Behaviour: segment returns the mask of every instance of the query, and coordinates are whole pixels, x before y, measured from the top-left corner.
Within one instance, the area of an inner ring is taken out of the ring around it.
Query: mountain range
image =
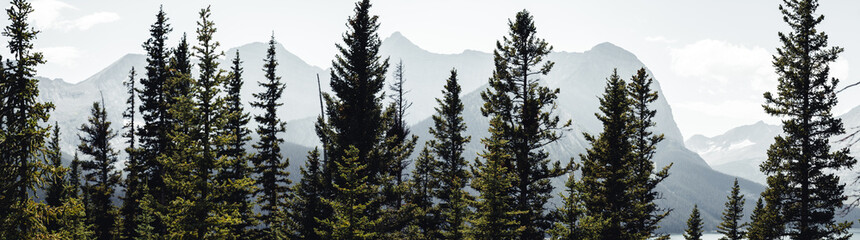
[[[466,159],[475,159],[483,147],[479,140],[487,136],[488,120],[480,114],[481,99],[480,92],[484,90],[493,68],[492,54],[469,50],[456,54],[437,54],[421,49],[399,33],[395,33],[383,41],[380,51],[383,56],[388,56],[392,65],[402,61],[405,67],[406,89],[411,90],[406,96],[413,104],[406,119],[411,125],[412,133],[418,135],[420,144],[430,138],[427,129],[433,124],[429,117],[434,113],[435,98],[441,97],[441,89],[451,69],[457,69],[463,92],[464,115],[472,141],[467,145]],[[589,146],[582,133],[599,134],[603,127],[594,115],[598,110],[598,98],[602,95],[607,77],[616,69],[623,78],[628,79],[640,68],[647,67],[633,54],[610,43],[601,43],[584,52],[553,52],[546,59],[556,62],[552,71],[541,79],[542,83],[553,88],[560,88],[556,114],[563,120],[572,120],[574,126],[559,141],[546,147],[552,159],[563,162],[577,161]],[[671,108],[660,90],[659,80],[655,79],[653,89],[657,90],[660,97],[651,107],[657,110],[655,132],[665,134],[665,140],[659,144],[654,160],[657,168],[673,164],[668,178],[657,187],[664,197],[657,203],[674,211],[661,224],[664,232],[682,232],[693,204],[698,204],[707,229],[715,229],[734,176],[714,169],[700,156],[711,156],[697,151],[709,147],[705,143],[688,148],[673,118]],[[43,78],[40,82],[40,100],[53,102],[57,107],[52,113],[51,122],[57,121],[61,128],[62,149],[65,156],[71,156],[78,142],[77,128],[86,121],[92,101],[104,101],[115,131],[120,131],[123,121],[120,115],[125,108],[126,93],[121,81],[128,79],[128,72],[133,66],[138,72],[138,79],[143,75],[145,56],[129,53],[87,80],[72,84],[56,79]],[[328,92],[329,70],[309,65],[278,44],[276,54],[279,63],[278,74],[287,85],[284,94],[284,105],[277,114],[288,121],[284,154],[290,158],[291,178],[298,178],[296,169],[304,163],[306,151],[320,144],[312,127],[320,111],[317,81],[318,73],[323,91]],[[263,43],[252,43],[227,50],[220,67],[227,70],[236,51],[240,52],[243,61],[245,85],[241,94],[244,102],[252,100],[252,93],[262,89],[255,83],[263,78],[262,63],[267,45]],[[760,183],[740,178],[742,193],[747,196],[746,217],[751,212],[755,197],[764,189]],[[552,179],[557,193],[563,188],[566,177]],[[553,208],[560,203],[555,197],[548,207]],[[123,146],[121,138],[113,141],[114,146]],[[260,112],[245,105],[252,115]]]

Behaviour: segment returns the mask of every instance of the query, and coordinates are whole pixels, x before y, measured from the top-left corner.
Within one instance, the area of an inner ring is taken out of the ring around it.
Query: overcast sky
[[[573,0],[557,1],[439,0],[431,1],[409,0],[376,0],[371,11],[380,17],[379,35],[384,38],[397,31],[428,51],[439,53],[459,53],[467,49],[491,52],[496,40],[506,34],[506,21],[523,8],[533,12],[539,34],[559,51],[582,52],[601,42],[611,42],[634,53],[650,68],[661,84],[684,138],[699,134],[714,136],[734,127],[762,120],[777,124],[777,119],[767,117],[759,106],[763,103],[762,92],[775,89],[776,81],[770,58],[778,46],[777,32],[787,30],[778,10],[779,0],[739,0],[705,1],[674,0],[588,1]],[[36,11],[30,20],[41,32],[34,46],[46,55],[48,63],[38,69],[41,76],[75,82],[82,81],[127,53],[143,53],[141,45],[148,37],[148,29],[160,4],[156,1],[126,0],[101,1],[87,0],[33,0]],[[345,21],[352,13],[353,1],[338,0],[314,1],[184,1],[164,1],[163,6],[174,28],[170,41],[175,42],[184,31],[193,39],[199,9],[211,4],[212,16],[218,30],[215,37],[225,49],[249,43],[266,41],[272,33],[288,50],[313,65],[326,68],[335,54],[334,44],[346,30]],[[821,1],[819,12],[827,16],[821,28],[830,35],[830,44],[846,48],[831,72],[845,84],[860,81],[860,48],[860,1],[844,0]],[[840,93],[840,103],[834,112],[841,114],[860,104],[860,87]]]

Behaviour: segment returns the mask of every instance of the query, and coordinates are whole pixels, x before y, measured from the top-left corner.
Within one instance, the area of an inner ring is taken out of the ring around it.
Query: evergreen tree
[[[140,80],[141,88],[137,90],[140,102],[139,110],[143,123],[138,133],[140,145],[140,151],[137,156],[141,169],[141,180],[146,183],[150,192],[154,199],[154,205],[167,205],[168,197],[164,183],[164,170],[159,157],[166,154],[166,150],[170,144],[166,131],[170,128],[168,118],[168,106],[167,102],[170,97],[166,96],[167,91],[172,89],[165,86],[170,74],[168,67],[170,51],[166,44],[169,34],[172,30],[165,13],[161,7],[156,15],[156,21],[149,27],[150,38],[142,44],[147,56],[146,76]],[[166,229],[161,223],[165,222],[158,218],[155,222],[155,232],[165,233]]]
[[[140,223],[134,227],[135,234],[132,240],[153,240],[162,239],[160,234],[154,229],[153,224],[155,220],[155,209],[153,208],[154,200],[153,196],[148,192],[145,185],[143,185],[143,194],[142,198],[138,200],[140,210],[140,214],[136,215],[134,221]]]
[[[434,165],[436,170],[432,171],[431,176],[439,182],[432,194],[436,200],[437,198],[440,217],[440,227],[445,239],[465,239],[466,223],[467,217],[469,213],[468,204],[470,197],[469,193],[465,190],[466,185],[471,176],[466,168],[468,164],[463,156],[465,145],[471,140],[471,136],[462,136],[467,128],[462,115],[464,106],[460,98],[461,88],[458,82],[456,69],[452,69],[450,75],[442,91],[443,99],[437,98],[436,114],[432,117],[434,126],[428,130],[435,137],[427,143],[436,157]]]
[[[47,182],[45,203],[51,208],[55,210],[62,210],[58,208],[63,206],[67,189],[66,186],[65,176],[68,169],[62,166],[61,156],[62,156],[59,144],[59,125],[55,122],[51,134],[51,138],[45,151],[46,158],[45,161],[48,165],[46,170],[47,174],[46,179]],[[47,231],[52,232],[59,230],[61,226],[58,219],[49,219],[47,227]]]
[[[495,71],[489,81],[490,88],[480,94],[485,103],[481,110],[483,115],[498,120],[499,124],[490,128],[500,127],[490,132],[500,135],[495,137],[508,140],[501,150],[511,152],[511,161],[505,163],[506,169],[517,176],[512,194],[514,198],[516,210],[524,212],[516,217],[517,225],[525,227],[518,238],[523,239],[543,239],[545,230],[551,226],[551,220],[546,214],[545,204],[551,196],[552,186],[549,179],[563,175],[563,170],[557,161],[551,165],[549,155],[543,147],[557,140],[562,136],[557,131],[569,126],[570,122],[560,125],[558,116],[554,116],[555,104],[559,90],[541,86],[539,82],[539,76],[548,74],[554,63],[543,59],[552,49],[544,40],[536,37],[536,28],[531,14],[525,9],[517,14],[513,21],[509,20],[509,33],[501,42],[497,42],[494,53]]]
[[[111,122],[107,120],[107,111],[96,101],[91,108],[91,115],[86,123],[79,128],[82,134],[79,134],[80,144],[77,149],[93,159],[81,162],[82,169],[87,172],[85,176],[87,182],[92,184],[84,189],[92,202],[92,214],[87,216],[95,227],[95,235],[99,240],[113,239],[117,226],[116,212],[111,200],[114,194],[114,190],[120,179],[120,173],[116,171],[114,165],[117,160],[117,153],[112,147],[110,141],[117,135],[110,127]]]
[[[606,225],[599,229],[598,235],[600,239],[633,239],[632,233],[623,227],[631,220],[634,204],[631,194],[633,170],[630,165],[633,147],[628,136],[632,135],[630,126],[630,106],[626,91],[626,83],[620,78],[616,69],[608,79],[603,97],[599,101],[601,114],[595,114],[603,125],[603,132],[596,137],[586,133],[582,133],[592,147],[581,157],[582,161],[580,184],[576,184],[578,194],[581,200],[586,215],[594,218],[596,222],[606,221]]]
[[[471,227],[467,232],[471,239],[487,240],[494,239],[515,239],[527,227],[517,224],[516,217],[525,213],[521,211],[516,211],[512,195],[510,193],[514,191],[517,175],[509,171],[506,166],[510,163],[513,157],[505,150],[506,140],[500,138],[499,129],[502,124],[500,118],[492,118],[490,124],[491,138],[481,139],[486,149],[479,155],[484,159],[483,163],[477,160],[472,171],[475,177],[471,185],[479,194],[478,200],[471,202],[475,212],[469,220]]]
[[[43,222],[38,214],[45,206],[32,200],[29,193],[35,191],[42,179],[40,173],[45,167],[43,162],[37,158],[44,147],[49,127],[41,124],[48,120],[50,111],[54,106],[50,103],[39,103],[38,81],[35,77],[36,73],[36,66],[45,62],[40,52],[33,51],[33,42],[39,32],[29,25],[28,17],[34,10],[31,4],[24,0],[12,0],[6,11],[10,24],[3,29],[2,35],[9,38],[8,47],[12,58],[5,63],[0,99],[2,105],[0,113],[0,161],[0,222],[0,238],[17,239],[40,234],[45,231]]]
[[[200,19],[197,23],[197,35],[198,45],[193,47],[198,59],[199,74],[195,85],[196,93],[194,98],[197,110],[198,126],[201,130],[196,136],[198,143],[202,147],[199,160],[196,164],[196,186],[199,196],[198,200],[194,202],[194,217],[199,220],[195,228],[198,236],[206,236],[212,230],[216,234],[212,236],[227,237],[220,234],[221,230],[229,231],[233,226],[223,226],[223,218],[228,218],[233,211],[232,206],[221,205],[215,206],[218,195],[231,192],[237,184],[226,182],[215,183],[213,174],[225,167],[227,159],[216,154],[227,144],[225,140],[226,136],[222,135],[225,122],[224,115],[220,112],[226,108],[225,101],[220,95],[220,88],[226,79],[222,74],[223,70],[219,69],[218,59],[225,54],[218,49],[220,42],[213,40],[213,36],[217,29],[211,19],[211,10],[208,6],[199,12]],[[219,188],[214,190],[216,184]]]
[[[357,149],[358,162],[367,166],[367,171],[363,171],[372,185],[380,185],[384,168],[391,162],[381,158],[379,150],[384,148],[386,127],[381,101],[384,96],[380,93],[382,89],[389,64],[387,59],[382,59],[379,52],[381,42],[376,32],[379,26],[378,17],[368,13],[371,5],[369,0],[363,0],[355,4],[354,16],[350,17],[347,24],[349,29],[343,38],[343,44],[335,44],[339,52],[332,64],[330,85],[335,95],[325,95],[327,121],[319,121],[317,126],[320,137],[328,142],[326,152],[332,156],[326,156],[331,162],[326,162],[324,167],[327,180],[341,185],[345,184],[335,175],[338,171],[336,163],[343,160],[344,153],[352,147]],[[375,216],[378,212],[378,206],[371,206],[370,212]]]
[[[700,240],[703,234],[703,230],[702,221],[697,205],[694,205],[693,209],[691,213],[690,217],[687,222],[687,227],[683,235],[686,240]]]
[[[202,147],[199,140],[201,129],[198,107],[194,98],[197,94],[198,88],[195,81],[191,76],[188,59],[186,39],[184,35],[170,60],[169,69],[169,76],[164,84],[165,90],[164,94],[168,107],[165,119],[168,128],[163,130],[171,144],[167,146],[157,159],[162,167],[162,180],[164,184],[165,192],[157,194],[151,194],[156,201],[152,204],[158,218],[152,225],[158,234],[170,239],[202,238],[198,230],[206,219],[199,218],[201,195],[199,166],[202,156]],[[165,204],[159,204],[156,197],[165,198]]]
[[[783,46],[779,48],[773,62],[778,78],[777,94],[766,92],[764,109],[768,114],[782,118],[783,132],[768,149],[768,158],[761,166],[761,170],[772,179],[782,173],[783,178],[777,181],[785,185],[777,186],[769,184],[767,188],[780,188],[781,213],[786,229],[786,234],[793,239],[821,239],[845,236],[852,223],[848,222],[837,223],[834,219],[835,211],[842,207],[847,197],[844,193],[845,186],[834,172],[843,169],[850,169],[857,162],[847,147],[831,152],[829,138],[845,133],[841,119],[833,117],[831,110],[837,103],[835,90],[839,80],[829,76],[829,64],[835,61],[843,49],[839,47],[828,47],[828,35],[816,29],[825,17],[815,13],[819,5],[816,0],[784,0],[780,7],[784,21],[791,27],[792,33],[778,33]]]
[[[363,172],[368,171],[367,166],[359,161],[359,150],[352,146],[343,156],[342,160],[338,162],[338,180],[333,184],[335,198],[324,198],[323,202],[333,210],[333,214],[330,218],[319,221],[331,232],[317,232],[325,239],[376,239],[381,236],[375,230],[382,219],[373,217],[368,208],[377,200],[374,196],[378,187],[370,183],[368,175]]]
[[[286,169],[289,164],[289,159],[282,158],[280,145],[284,140],[277,135],[284,132],[286,123],[277,117],[277,108],[284,104],[279,102],[285,87],[276,74],[276,68],[278,64],[276,57],[274,36],[272,36],[264,63],[265,81],[257,83],[264,88],[263,92],[255,93],[254,96],[257,100],[251,103],[251,106],[262,109],[264,113],[253,118],[259,123],[256,131],[261,139],[253,146],[258,152],[254,160],[254,173],[258,176],[257,183],[260,187],[256,190],[257,202],[262,210],[260,220],[264,227],[266,238],[271,239],[278,235],[284,235],[282,222],[278,221],[277,216],[283,213],[285,201],[289,196],[289,189],[290,181]]]
[[[50,169],[48,172],[49,176],[47,177],[46,202],[50,207],[57,207],[61,206],[65,193],[65,183],[66,168],[62,166],[61,156],[62,156],[59,144],[59,127],[57,122],[55,122],[51,136],[51,140],[48,144],[46,153],[47,157],[47,161],[50,165]],[[52,231],[57,229],[48,229]]]
[[[394,73],[394,82],[389,89],[393,92],[390,96],[392,102],[383,114],[383,126],[385,126],[386,132],[384,140],[379,156],[375,157],[384,163],[379,181],[382,188],[382,195],[380,212],[384,217],[383,223],[379,225],[387,238],[401,238],[402,230],[408,225],[412,218],[411,213],[412,209],[405,209],[401,206],[413,204],[404,203],[404,199],[410,190],[407,181],[404,176],[404,171],[410,163],[410,158],[417,142],[417,136],[413,135],[409,137],[410,130],[405,121],[406,112],[412,104],[404,97],[409,91],[405,89],[405,79],[403,75],[403,65],[401,60]]]
[[[305,239],[310,240],[323,239],[321,235],[315,230],[319,224],[318,219],[325,219],[323,208],[324,203],[321,200],[323,188],[323,184],[322,171],[320,163],[320,151],[316,148],[309,152],[305,165],[300,170],[302,177],[299,183],[294,186],[292,191],[294,196],[290,204],[290,214],[291,222],[294,223],[293,232],[294,239]]]
[[[747,224],[742,222],[743,215],[744,195],[740,194],[740,188],[737,179],[735,179],[730,196],[727,196],[728,200],[725,204],[725,208],[722,215],[722,222],[717,226],[718,232],[724,235],[720,240],[740,240],[746,235],[746,231],[743,229]]]
[[[569,174],[568,179],[565,184],[566,190],[561,194],[562,202],[562,206],[553,212],[556,220],[553,226],[548,232],[552,239],[568,240],[583,239],[600,239],[599,230],[603,228],[608,221],[585,215],[585,210],[583,200],[584,198],[579,191],[582,187],[582,182],[577,181],[574,174]],[[571,173],[574,169],[578,166],[571,166]]]
[[[224,83],[226,95],[224,99],[226,107],[223,112],[225,122],[222,135],[227,139],[219,155],[225,158],[216,180],[223,185],[222,196],[222,201],[230,209],[234,209],[239,215],[239,221],[230,227],[230,233],[244,239],[251,238],[250,227],[256,225],[253,212],[253,204],[250,200],[252,196],[254,182],[250,176],[251,170],[248,164],[250,155],[245,150],[246,145],[250,139],[250,130],[246,127],[250,119],[249,114],[245,112],[241,98],[241,88],[244,83],[242,76],[243,72],[242,63],[238,50],[232,64],[231,72]]]
[[[142,198],[143,192],[140,190],[143,183],[141,178],[142,174],[136,139],[136,127],[135,123],[136,117],[137,98],[136,89],[136,73],[133,66],[129,73],[129,77],[123,84],[127,89],[128,99],[125,101],[127,106],[122,116],[127,121],[123,127],[125,131],[122,135],[126,140],[127,147],[124,149],[128,156],[125,169],[126,173],[126,177],[124,182],[125,192],[121,209],[122,221],[122,233],[120,237],[123,239],[132,239],[137,237],[134,227],[139,224],[135,219],[140,213],[138,200]]]
[[[81,177],[80,178],[81,172],[81,162],[78,155],[78,153],[76,150],[74,156],[70,164],[68,178],[68,184],[69,188],[67,192],[70,198],[79,198],[80,194],[79,192],[82,188],[80,181]],[[82,205],[85,202],[81,201]]]
[[[441,239],[442,237],[440,230],[440,216],[437,208],[434,204],[433,191],[437,189],[438,181],[431,174],[436,167],[434,157],[426,144],[416,160],[410,183],[410,190],[406,201],[411,205],[412,214],[410,223],[407,230],[411,239]]]
[[[782,209],[779,192],[783,191],[780,186],[786,186],[781,181],[786,178],[778,173],[776,176],[768,178],[768,186],[777,186],[777,188],[767,188],[761,195],[751,216],[750,226],[747,231],[747,237],[751,240],[769,240],[780,239],[784,235],[785,229],[784,219],[780,213]]]
[[[658,99],[657,92],[650,89],[654,79],[649,77],[644,68],[640,68],[627,85],[627,93],[630,99],[630,121],[629,126],[631,130],[630,139],[632,156],[629,164],[633,170],[630,199],[633,208],[630,212],[630,221],[625,223],[625,231],[629,232],[631,237],[639,239],[666,236],[665,234],[657,234],[653,233],[660,227],[658,223],[672,211],[661,208],[654,201],[661,198],[661,194],[655,190],[658,184],[668,177],[671,165],[663,167],[660,171],[655,172],[653,158],[658,143],[664,139],[664,134],[655,134],[648,129],[657,125],[652,119],[656,114],[656,110],[652,110],[649,105]]]

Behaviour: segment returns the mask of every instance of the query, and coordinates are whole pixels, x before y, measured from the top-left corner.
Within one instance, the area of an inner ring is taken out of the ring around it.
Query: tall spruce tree
[[[51,134],[51,139],[48,143],[46,154],[46,161],[50,166],[48,173],[47,181],[46,196],[45,200],[48,206],[55,207],[61,206],[65,195],[66,185],[65,177],[67,169],[62,166],[62,154],[60,148],[59,127],[57,122],[55,122]]]
[[[703,233],[703,225],[701,217],[697,205],[694,205],[690,216],[687,222],[687,227],[683,235],[686,240],[701,240]]]
[[[81,185],[80,181],[81,179],[80,174],[81,176],[81,162],[78,155],[78,151],[75,151],[74,156],[70,164],[68,178],[68,182],[69,188],[68,193],[70,197],[74,198],[78,198],[80,195]]]
[[[481,110],[483,115],[498,120],[498,124],[490,128],[500,127],[496,130],[490,130],[494,134],[499,134],[498,138],[508,140],[501,150],[510,152],[512,157],[509,162],[504,163],[507,170],[517,175],[513,191],[516,210],[525,212],[516,218],[517,224],[524,227],[518,238],[523,239],[543,239],[545,230],[551,226],[551,220],[546,213],[545,206],[552,193],[551,178],[561,176],[564,172],[557,161],[552,164],[549,155],[543,147],[561,138],[558,130],[566,128],[570,123],[559,124],[559,118],[553,114],[559,90],[541,86],[539,76],[548,74],[555,63],[543,59],[553,49],[544,40],[537,37],[532,15],[528,11],[524,10],[517,13],[515,20],[508,20],[509,34],[501,42],[497,42],[494,54],[495,71],[489,81],[490,88],[480,94],[485,103]]]
[[[579,191],[584,188],[580,185],[584,183],[577,180],[575,174],[569,173],[568,179],[565,184],[566,190],[561,194],[562,206],[557,209],[553,212],[556,220],[552,228],[547,231],[551,239],[570,240],[589,239],[600,239],[601,230],[609,221],[591,216],[585,215],[584,200],[583,196]],[[579,165],[573,165],[572,159],[570,168],[571,172],[578,169]]]
[[[195,87],[197,90],[194,99],[197,106],[197,114],[200,131],[196,136],[201,148],[200,158],[196,165],[196,187],[200,195],[194,206],[195,217],[200,221],[196,228],[197,236],[206,236],[210,231],[215,232],[213,236],[226,237],[221,234],[222,230],[228,231],[233,227],[218,218],[227,218],[233,211],[232,206],[222,205],[216,206],[216,199],[220,198],[220,194],[232,192],[234,187],[238,185],[230,182],[215,182],[213,175],[223,169],[229,160],[222,156],[218,156],[218,150],[223,148],[226,143],[224,134],[225,120],[222,111],[226,107],[224,98],[220,94],[222,84],[226,79],[217,59],[225,55],[218,48],[221,44],[212,38],[217,30],[211,18],[211,10],[208,6],[200,10],[196,29],[198,45],[194,46],[195,55],[198,59],[199,72]]]
[[[45,167],[43,162],[37,158],[44,147],[48,134],[48,126],[41,124],[48,120],[50,111],[54,106],[50,103],[42,103],[38,101],[39,93],[35,67],[45,62],[40,52],[33,51],[33,42],[39,32],[29,25],[28,17],[34,10],[31,4],[24,0],[12,0],[6,11],[10,24],[3,29],[2,35],[9,38],[7,46],[12,57],[6,61],[0,98],[3,105],[0,114],[0,161],[0,222],[0,238],[17,239],[31,237],[44,232],[44,226],[38,215],[39,209],[44,209],[44,205],[31,199],[29,193],[34,192],[42,177],[39,173]]]
[[[332,64],[330,83],[334,95],[325,95],[327,121],[318,121],[319,136],[328,142],[326,152],[330,161],[325,163],[326,178],[338,184],[346,184],[336,178],[338,164],[351,146],[357,149],[358,162],[367,166],[367,171],[360,171],[367,176],[372,185],[380,185],[384,168],[390,162],[382,158],[379,149],[383,148],[386,133],[384,116],[381,101],[384,97],[380,92],[384,85],[385,76],[389,66],[387,58],[383,59],[379,52],[381,41],[376,32],[379,26],[378,17],[369,13],[371,6],[370,0],[363,0],[355,4],[354,16],[350,17],[347,24],[348,29],[343,38],[343,44],[335,44],[339,52]],[[375,215],[378,211],[379,206],[371,206],[369,210]]]
[[[114,195],[114,191],[120,180],[120,174],[114,167],[117,160],[117,153],[109,142],[118,135],[110,127],[111,122],[107,120],[107,113],[100,103],[96,102],[92,104],[91,113],[87,123],[82,125],[79,129],[81,133],[79,137],[81,143],[78,147],[79,151],[86,155],[90,156],[91,160],[84,160],[81,164],[82,170],[86,171],[85,178],[88,185],[84,190],[90,198],[92,210],[88,216],[95,229],[95,237],[101,240],[114,239],[118,225],[116,211],[111,199]]]
[[[378,186],[371,184],[367,173],[362,173],[369,170],[366,164],[359,162],[359,150],[353,146],[342,155],[341,161],[337,162],[338,168],[337,182],[333,183],[334,198],[324,198],[323,202],[334,211],[331,217],[320,222],[328,231],[319,231],[318,234],[322,235],[324,239],[376,239],[381,237],[380,233],[376,230],[383,219],[369,213],[374,201],[378,201],[377,192]]]
[[[658,99],[658,94],[650,88],[654,80],[649,77],[644,68],[640,68],[627,85],[627,91],[630,101],[630,122],[631,134],[629,135],[632,155],[629,164],[633,171],[630,189],[630,199],[632,207],[630,214],[629,221],[624,224],[627,232],[634,238],[641,239],[666,236],[665,234],[656,234],[655,232],[659,227],[659,222],[669,214],[672,210],[659,207],[654,200],[661,199],[661,194],[655,190],[657,185],[669,176],[669,171],[671,164],[655,172],[655,166],[652,160],[658,143],[664,139],[664,134],[656,134],[650,131],[656,124],[652,119],[656,114],[656,110],[651,109],[650,105]]]
[[[722,214],[722,222],[717,227],[717,232],[725,235],[720,240],[739,240],[745,237],[746,233],[744,228],[747,224],[742,222],[743,215],[744,195],[740,194],[740,188],[738,184],[737,177],[734,181],[728,200],[725,204],[725,208]]]
[[[406,232],[410,239],[441,239],[440,218],[438,207],[434,205],[433,191],[437,189],[438,179],[433,178],[432,173],[436,167],[435,161],[431,151],[426,144],[417,157],[409,184],[410,190],[405,201],[411,206],[411,214]]]
[[[318,219],[325,219],[322,197],[323,197],[323,181],[319,150],[316,148],[309,152],[305,165],[300,169],[301,177],[301,181],[293,187],[293,197],[290,203],[290,215],[291,221],[294,225],[292,229],[292,237],[295,239],[303,239],[314,240],[323,239],[321,235],[316,230],[320,224]]]
[[[747,236],[751,240],[766,240],[781,239],[785,232],[786,228],[784,219],[781,213],[782,209],[782,204],[781,193],[786,185],[782,182],[785,178],[782,173],[778,173],[773,177],[767,179],[769,187],[762,193],[752,214]]]
[[[254,181],[251,177],[251,170],[248,164],[250,155],[246,152],[245,147],[250,139],[250,130],[246,127],[250,120],[249,114],[245,112],[241,97],[241,89],[244,84],[242,62],[237,50],[233,59],[231,70],[224,84],[226,95],[224,99],[226,106],[223,111],[225,121],[222,134],[226,139],[219,155],[226,158],[221,167],[217,179],[223,187],[221,201],[230,209],[235,209],[239,216],[239,221],[231,225],[230,233],[244,239],[251,238],[250,227],[256,225],[253,210],[253,202],[249,201],[252,197]]]
[[[469,238],[485,240],[496,239],[516,239],[527,226],[518,224],[516,220],[518,215],[522,215],[525,211],[517,211],[512,193],[516,187],[517,175],[507,169],[513,158],[505,149],[507,142],[498,132],[502,123],[500,118],[492,118],[490,124],[491,138],[481,139],[486,149],[480,155],[484,162],[477,160],[472,170],[474,177],[471,185],[479,194],[477,199],[470,202],[475,211],[469,219],[471,226],[468,230]]]
[[[437,198],[441,224],[440,229],[446,239],[463,239],[467,228],[466,221],[469,214],[468,203],[470,199],[470,195],[465,189],[467,183],[471,176],[467,169],[468,164],[463,156],[465,145],[471,140],[471,136],[464,136],[467,127],[462,116],[464,106],[460,98],[461,88],[458,82],[456,69],[452,69],[449,77],[442,91],[443,97],[435,99],[438,105],[435,109],[436,113],[432,117],[434,124],[428,131],[435,137],[427,143],[436,157],[434,165],[436,169],[430,174],[438,183],[432,194],[436,200]]]
[[[785,223],[786,235],[793,239],[819,239],[845,236],[852,223],[848,222],[837,223],[834,218],[836,209],[841,208],[847,197],[844,193],[844,185],[833,171],[850,168],[857,162],[846,147],[832,152],[829,142],[829,138],[845,133],[841,119],[833,117],[831,110],[837,103],[835,90],[839,80],[829,76],[830,69],[829,64],[835,61],[843,49],[839,47],[828,47],[828,35],[816,28],[825,18],[815,13],[819,5],[817,0],[784,0],[780,7],[784,21],[791,27],[792,32],[778,34],[783,46],[779,47],[773,61],[778,77],[777,93],[766,92],[764,110],[770,115],[782,118],[783,132],[768,149],[768,158],[761,166],[761,170],[770,178],[783,177],[778,182],[784,186],[768,185],[768,188],[780,188],[781,214]]]
[[[607,81],[604,94],[599,100],[601,113],[595,115],[603,123],[603,130],[598,136],[582,133],[592,147],[580,156],[582,160],[580,184],[576,184],[578,194],[581,199],[585,215],[594,218],[596,222],[606,221],[605,225],[597,233],[600,239],[630,239],[635,238],[630,231],[624,228],[629,221],[633,210],[632,198],[628,194],[632,192],[631,177],[634,173],[630,165],[633,147],[628,136],[632,136],[630,125],[630,102],[626,92],[626,84],[615,69]]]
[[[137,237],[135,228],[138,224],[135,219],[140,213],[138,200],[142,198],[143,192],[141,192],[142,183],[142,169],[138,153],[139,151],[136,136],[137,128],[135,124],[136,118],[137,97],[136,90],[136,72],[133,66],[129,73],[129,78],[123,83],[127,90],[128,97],[126,101],[126,108],[122,116],[126,123],[123,127],[125,131],[122,135],[126,140],[127,147],[125,148],[128,158],[125,165],[126,177],[124,181],[125,192],[121,209],[122,221],[122,232],[120,238],[125,239],[132,239]]]
[[[166,131],[170,128],[168,118],[168,106],[167,102],[169,98],[166,94],[165,85],[170,75],[168,68],[170,50],[166,43],[169,34],[172,30],[165,12],[160,6],[155,22],[149,28],[150,38],[142,44],[147,57],[144,78],[140,79],[141,88],[137,90],[140,102],[139,110],[143,123],[138,133],[140,145],[140,151],[138,155],[142,177],[142,181],[146,183],[150,194],[154,199],[154,206],[162,206],[167,204],[168,192],[164,185],[163,167],[157,157],[164,155],[170,143]],[[164,233],[166,228],[161,225],[164,221],[158,220],[154,221],[156,231]]]
[[[257,197],[257,203],[261,209],[260,221],[264,225],[263,230],[267,239],[273,239],[277,236],[286,234],[282,220],[277,216],[284,213],[285,202],[289,195],[289,187],[291,183],[288,177],[289,173],[285,171],[289,164],[289,159],[282,158],[280,145],[284,140],[277,135],[284,132],[286,123],[277,117],[277,109],[284,104],[280,102],[285,86],[276,74],[277,64],[274,34],[270,40],[263,68],[266,80],[257,84],[263,87],[263,92],[253,94],[257,101],[251,102],[252,107],[263,109],[263,113],[254,117],[258,124],[256,132],[260,137],[259,141],[252,146],[259,151],[254,159],[254,172],[258,177],[256,182],[260,186],[255,193]]]
[[[164,95],[168,97],[169,106],[166,117],[168,129],[163,130],[171,144],[161,153],[157,159],[162,167],[162,178],[165,192],[151,195],[165,198],[166,203],[162,205],[157,202],[152,203],[157,221],[153,221],[153,227],[157,234],[172,239],[202,238],[198,230],[205,220],[198,218],[199,205],[198,201],[202,201],[199,183],[198,164],[201,160],[202,147],[199,143],[200,126],[198,109],[194,99],[198,88],[194,87],[195,81],[189,74],[176,66],[183,66],[183,56],[176,50],[170,65],[170,76],[164,84],[166,90]],[[181,42],[179,50],[183,47],[185,41]]]
[[[59,127],[57,122],[55,122],[51,134],[51,138],[45,151],[45,161],[47,165],[46,174],[46,190],[45,202],[47,206],[59,211],[67,199],[66,195],[67,191],[65,177],[66,173],[68,169],[62,165],[61,152],[59,138]],[[59,218],[56,218],[48,220],[47,231],[50,232],[58,231],[62,226]]]

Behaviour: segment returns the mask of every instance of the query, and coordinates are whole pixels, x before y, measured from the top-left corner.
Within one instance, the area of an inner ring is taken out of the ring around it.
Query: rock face
[[[383,41],[381,53],[389,58],[392,66],[402,60],[405,66],[406,89],[411,90],[406,97],[414,103],[406,120],[412,124],[412,133],[418,135],[421,143],[431,138],[427,131],[432,122],[429,118],[434,112],[435,98],[441,96],[441,91],[452,67],[457,69],[464,94],[463,99],[465,106],[464,115],[472,141],[467,148],[466,159],[474,159],[483,148],[479,140],[487,136],[488,120],[480,114],[480,92],[486,88],[487,79],[491,76],[493,67],[491,54],[468,50],[458,54],[437,54],[428,52],[416,46],[398,32]],[[547,58],[556,63],[550,74],[540,79],[548,86],[561,89],[556,113],[563,120],[572,119],[572,130],[564,133],[564,138],[547,147],[551,157],[563,163],[580,160],[579,156],[589,146],[582,136],[583,132],[598,134],[603,128],[594,115],[598,110],[598,97],[602,94],[606,79],[616,67],[623,78],[628,79],[640,68],[645,66],[635,55],[610,43],[602,43],[583,53],[553,52]],[[687,214],[694,204],[698,204],[707,229],[713,228],[719,220],[720,213],[734,177],[714,170],[695,152],[687,149],[672,116],[671,108],[661,93],[660,98],[652,107],[657,110],[655,132],[666,134],[666,139],[659,145],[655,160],[658,169],[672,163],[671,176],[658,187],[664,198],[659,204],[674,211],[662,223],[664,232],[682,232]],[[62,128],[63,149],[69,155],[77,144],[76,129],[85,121],[90,103],[101,98],[98,89],[103,92],[110,120],[114,122],[114,128],[119,129],[122,124],[121,116],[126,96],[122,83],[131,67],[135,67],[142,77],[145,60],[144,56],[129,54],[101,72],[80,83],[70,84],[57,80],[43,80],[40,84],[42,100],[57,103],[57,110],[52,113],[52,121],[57,120]],[[285,153],[291,160],[291,178],[298,178],[296,169],[303,163],[306,151],[320,143],[314,134],[313,124],[320,111],[316,79],[316,74],[320,74],[323,91],[328,91],[329,71],[309,65],[278,45],[279,72],[287,86],[284,96],[285,106],[278,112],[281,117],[290,121],[287,125]],[[266,47],[264,43],[253,43],[225,51],[226,55],[220,68],[229,69],[229,61],[238,49],[244,62],[246,84],[241,95],[246,103],[252,99],[251,93],[261,90],[255,82],[263,79],[262,62]],[[761,184],[741,179],[742,192],[750,199],[764,189]],[[558,191],[564,186],[565,178],[553,179],[554,185]],[[747,202],[746,210],[751,212],[753,200]],[[556,197],[548,207],[552,208],[559,203]],[[655,77],[654,89],[660,91],[660,85]],[[115,146],[122,146],[122,140],[117,138]],[[252,115],[258,112],[245,105]]]

